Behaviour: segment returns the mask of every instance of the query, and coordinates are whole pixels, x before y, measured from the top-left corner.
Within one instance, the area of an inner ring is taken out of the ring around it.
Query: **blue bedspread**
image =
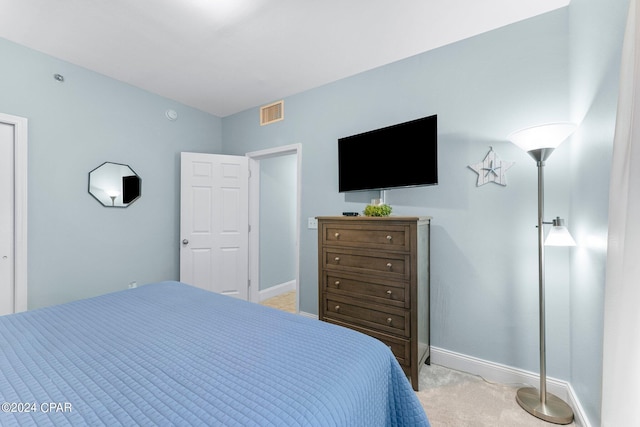
[[[345,328],[209,292],[176,282],[164,282],[71,303],[0,317],[0,423],[3,427],[16,425],[163,426],[429,426],[427,418],[406,377],[389,349],[377,340]]]

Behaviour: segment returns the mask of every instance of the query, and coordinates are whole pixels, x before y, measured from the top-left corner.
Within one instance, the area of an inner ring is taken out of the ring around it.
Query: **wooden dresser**
[[[430,217],[392,217],[318,217],[319,319],[347,327],[379,339],[389,346],[410,380],[414,390],[418,391],[418,373],[423,364],[429,362],[429,277]]]

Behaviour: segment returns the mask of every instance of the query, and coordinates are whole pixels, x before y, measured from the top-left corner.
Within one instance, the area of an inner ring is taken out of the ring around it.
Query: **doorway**
[[[259,302],[266,295],[273,296],[286,292],[295,292],[295,312],[299,312],[299,259],[301,180],[301,144],[295,144],[271,149],[247,153],[251,173],[249,181],[249,222],[251,226],[249,249],[250,301]],[[283,280],[276,277],[284,271],[290,272]],[[271,170],[279,170],[277,174],[268,173]],[[274,280],[282,282],[272,286]],[[292,173],[286,172],[292,168]]]
[[[27,310],[27,152],[27,119],[0,113],[0,315],[9,314]]]

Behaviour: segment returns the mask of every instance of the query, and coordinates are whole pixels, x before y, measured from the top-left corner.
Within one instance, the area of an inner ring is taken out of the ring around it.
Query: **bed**
[[[379,341],[349,329],[206,291],[178,282],[163,282],[51,307],[0,317],[0,426],[79,425],[236,426],[428,426],[429,422],[409,382],[389,349]]]

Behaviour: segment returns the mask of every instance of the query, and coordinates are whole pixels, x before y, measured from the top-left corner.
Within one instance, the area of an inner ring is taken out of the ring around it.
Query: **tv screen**
[[[433,185],[438,184],[437,139],[437,115],[430,116],[343,138],[338,139],[339,175],[339,192],[392,189],[390,188]]]
[[[123,203],[126,204],[130,203],[136,199],[140,196],[140,178],[136,175],[131,176],[122,176],[123,196]]]

